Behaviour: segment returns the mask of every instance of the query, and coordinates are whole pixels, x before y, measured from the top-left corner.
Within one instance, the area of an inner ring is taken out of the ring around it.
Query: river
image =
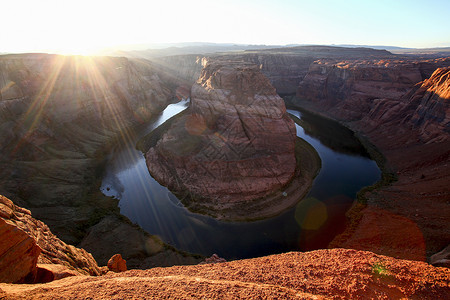
[[[297,135],[305,140],[315,148],[322,160],[322,167],[307,197],[292,208],[273,218],[252,222],[230,222],[218,221],[213,218],[189,212],[167,188],[160,185],[148,172],[143,154],[135,147],[136,141],[171,117],[185,109],[189,102],[185,100],[175,104],[170,105],[141,131],[131,138],[128,143],[117,145],[110,153],[101,188],[105,195],[118,198],[121,213],[150,233],[158,236],[165,242],[185,251],[203,254],[209,256],[214,253],[229,260],[254,257],[297,250],[310,250],[325,247],[330,240],[345,227],[345,214],[359,190],[363,187],[375,183],[380,177],[381,172],[374,161],[370,159],[362,146],[349,130],[335,122],[294,110],[287,111],[301,120],[302,127],[296,123]]]

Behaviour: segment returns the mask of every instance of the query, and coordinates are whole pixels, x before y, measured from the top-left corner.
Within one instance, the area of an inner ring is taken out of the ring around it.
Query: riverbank
[[[421,143],[418,137],[416,142],[411,143],[411,135],[417,134],[412,131],[403,127],[394,120],[381,128],[370,126],[362,121],[346,122],[341,120],[340,123],[355,131],[378,164],[383,172],[382,179],[373,186],[362,189],[358,194],[358,199],[347,213],[347,223],[346,230],[332,241],[328,247],[341,247],[372,251],[376,253],[399,258],[418,260],[424,261],[432,255],[445,247],[448,243],[449,230],[447,222],[450,216],[448,197],[450,192],[448,188],[448,168],[450,143],[446,141],[435,143]],[[295,102],[296,106],[311,112],[333,119],[333,115],[310,102],[297,99]]]

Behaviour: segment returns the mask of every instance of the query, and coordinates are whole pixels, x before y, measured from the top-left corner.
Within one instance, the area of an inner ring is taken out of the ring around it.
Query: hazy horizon
[[[96,1],[17,0],[3,3],[3,11],[7,12],[0,20],[3,30],[1,39],[0,52],[46,52],[68,54],[93,54],[106,49],[136,50],[147,45],[187,43],[191,42],[225,44],[282,46],[287,45],[350,45],[389,46],[410,48],[450,47],[450,21],[447,16],[450,9],[450,1],[440,0],[432,0],[425,3],[415,0],[383,1],[343,1],[323,0],[319,1],[289,0],[250,0],[208,1],[204,0],[182,1],[178,0],[154,1],[129,0],[125,2],[100,0]]]

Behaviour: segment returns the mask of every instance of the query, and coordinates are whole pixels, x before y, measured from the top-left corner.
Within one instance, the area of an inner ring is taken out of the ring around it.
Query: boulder
[[[29,280],[35,280],[37,270],[36,263],[45,264],[56,264],[61,265],[79,275],[101,275],[102,273],[95,260],[90,253],[83,249],[68,245],[55,236],[50,230],[47,225],[40,221],[33,218],[30,211],[15,205],[10,199],[0,195],[0,222],[2,230],[0,234],[2,241],[8,241],[1,243],[0,247],[5,255],[13,255],[11,259],[18,262],[12,267],[22,269],[23,271],[14,271],[16,277],[21,277],[26,270],[33,273]],[[8,273],[6,268],[8,260],[1,258],[0,264],[5,266],[0,269]],[[9,281],[14,282],[20,279]],[[26,268],[20,265],[26,265]]]
[[[203,264],[220,263],[226,262],[226,259],[220,257],[216,254],[213,254],[211,257],[207,258],[202,262],[199,264]]]
[[[107,264],[107,266],[109,270],[117,273],[127,271],[126,259],[125,261],[120,254],[116,254],[110,258]]]
[[[430,263],[435,266],[441,267],[445,267],[450,268],[450,243],[448,246],[441,251],[435,254],[430,257]]]
[[[41,250],[33,238],[32,238],[25,232],[19,228],[13,223],[0,217],[0,234],[2,241],[0,244],[0,282],[15,283],[25,283],[34,282],[37,272],[36,264]]]

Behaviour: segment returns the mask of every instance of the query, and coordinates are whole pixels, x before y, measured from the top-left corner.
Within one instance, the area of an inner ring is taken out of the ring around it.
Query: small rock
[[[80,275],[81,274],[73,270],[71,270],[65,266],[60,264],[37,264],[38,270],[37,278],[36,279],[35,283],[43,283],[50,282],[54,280],[57,280],[68,277]]]
[[[209,258],[207,258],[202,262],[199,264],[203,264],[218,263],[222,263],[227,261],[225,259],[220,257],[216,254],[214,254]]]
[[[109,270],[117,273],[127,271],[126,260],[123,259],[121,255],[122,254],[114,254],[110,259],[107,264],[107,266]]]
[[[430,263],[435,266],[440,267],[445,267],[450,268],[450,243],[448,246],[441,251],[435,254],[430,257]]]

